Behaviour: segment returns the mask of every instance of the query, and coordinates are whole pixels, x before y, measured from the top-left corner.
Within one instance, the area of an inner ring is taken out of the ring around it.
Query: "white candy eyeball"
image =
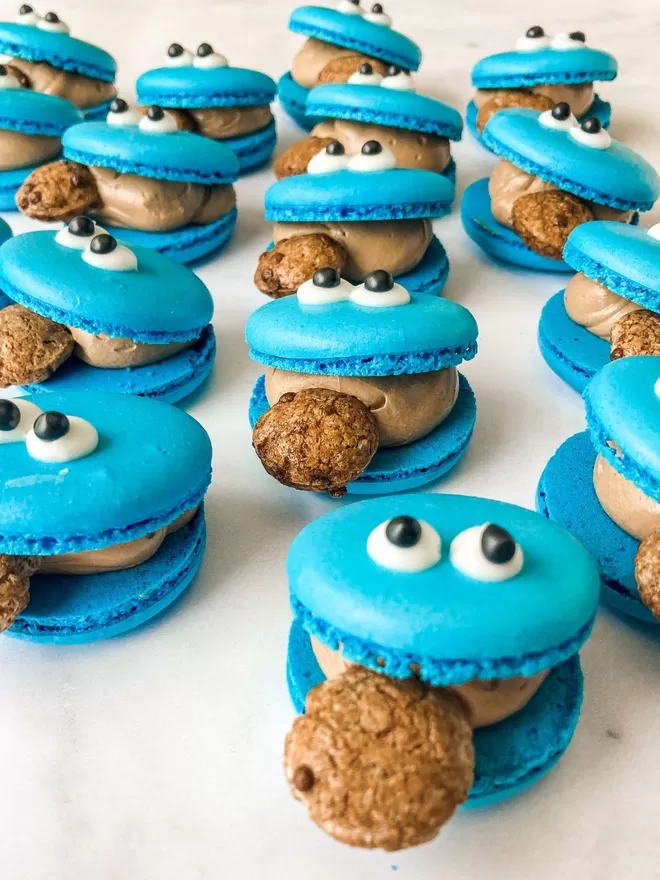
[[[350,296],[350,301],[357,305],[373,308],[387,308],[409,304],[411,298],[409,292],[402,285],[395,283],[391,274],[385,270],[376,270],[366,277],[364,283],[355,287]]]
[[[297,299],[301,305],[324,305],[348,300],[353,290],[353,285],[341,278],[337,270],[331,267],[325,267],[316,271],[312,278],[302,284],[297,290]]]
[[[19,398],[14,399],[0,399],[0,445],[5,444],[24,441],[37,418],[41,415],[42,411],[39,407],[29,401]]]
[[[455,569],[471,579],[486,582],[501,582],[515,577],[522,570],[524,559],[522,550],[509,532],[496,524],[486,523],[465,530],[455,537],[450,546],[450,560]]]
[[[569,131],[578,125],[577,121],[571,111],[570,105],[566,102],[560,102],[551,110],[543,111],[538,118],[539,123],[545,127],[556,130]]]
[[[651,227],[647,230],[647,234],[653,239],[660,242],[660,223],[656,223]]]
[[[108,125],[121,127],[138,126],[143,117],[143,115],[138,108],[132,107],[123,98],[114,98],[111,103],[109,112],[105,118]]]
[[[396,167],[396,161],[394,155],[378,141],[371,140],[364,143],[360,153],[350,158],[348,164],[349,171],[358,172],[369,172],[389,170]]]
[[[20,8],[16,21],[21,24],[31,26],[36,26],[41,19],[40,15],[36,13],[32,6],[28,4],[23,4]]]
[[[611,136],[602,126],[601,122],[595,117],[589,117],[580,124],[571,128],[569,134],[575,141],[587,147],[600,150],[605,150],[609,148],[612,142]]]
[[[153,134],[163,134],[175,132],[178,128],[176,120],[172,114],[168,113],[158,106],[149,107],[145,116],[142,116],[139,122],[139,127],[141,131]]]
[[[432,526],[425,522],[402,514],[378,525],[369,535],[367,541],[367,553],[376,564],[391,571],[405,573],[419,573],[434,567],[440,561],[442,553],[442,542],[439,534]]]
[[[347,81],[349,84],[368,85],[378,85],[382,83],[383,78],[378,72],[374,71],[373,65],[369,63],[363,63],[360,67],[358,71],[352,74]]]
[[[193,62],[194,67],[202,69],[209,69],[227,67],[229,63],[227,58],[222,54],[214,52],[212,46],[207,43],[203,43],[198,46]]]
[[[515,47],[517,51],[524,52],[534,52],[549,47],[551,43],[550,37],[546,35],[542,27],[538,26],[533,26],[527,30],[526,34],[518,39]]]
[[[0,63],[0,90],[11,90],[20,89],[21,85],[18,79],[9,73],[5,65]]]
[[[97,448],[99,440],[98,433],[92,424],[81,418],[74,416],[69,416],[57,411],[41,412],[26,435],[27,452],[34,459],[48,463],[59,463],[71,461],[87,456]]]
[[[98,235],[105,232],[103,228],[95,223],[92,219],[86,216],[77,216],[70,221],[66,226],[58,231],[55,237],[55,241],[62,246],[83,251],[89,246],[93,238]]]
[[[586,37],[584,32],[578,31],[568,33],[560,33],[555,35],[551,41],[551,48],[562,51],[569,51],[586,47]]]
[[[113,272],[122,272],[137,271],[138,266],[136,254],[127,247],[118,243],[113,236],[104,232],[93,237],[88,246],[82,253],[83,260],[92,267]]]
[[[192,65],[194,57],[192,52],[186,49],[180,43],[173,43],[168,47],[167,54],[167,67],[183,67]]]
[[[391,17],[385,13],[382,4],[378,3],[374,3],[369,12],[364,15],[366,21],[386,27],[391,27],[392,23]]]
[[[36,25],[39,29],[50,32],[57,33],[69,34],[70,32],[69,26],[63,21],[59,17],[55,12],[47,12],[45,16],[36,23]]]
[[[359,0],[340,0],[337,6],[337,11],[346,15],[362,15],[363,11],[360,6]]]
[[[317,154],[312,157],[307,166],[307,173],[314,174],[323,174],[345,169],[348,165],[350,158],[346,156],[344,146],[338,141],[333,141]]]
[[[382,87],[400,91],[409,91],[414,92],[415,88],[409,72],[396,65],[390,65],[387,69],[386,74],[381,83]]]

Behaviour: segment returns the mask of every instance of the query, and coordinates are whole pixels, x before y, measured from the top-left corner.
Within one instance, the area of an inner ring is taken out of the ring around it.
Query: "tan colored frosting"
[[[343,273],[346,278],[354,283],[363,281],[368,274],[378,269],[385,269],[396,277],[416,267],[424,255],[432,237],[432,227],[429,219],[413,219],[407,220],[313,223],[276,223],[272,234],[275,242],[297,235],[320,233],[327,235],[345,247],[350,257]]]
[[[320,376],[267,368],[265,385],[266,395],[271,406],[278,401],[282,394],[289,392],[295,393],[308,388],[323,388],[351,395],[362,401],[375,416],[379,431],[379,443],[381,447],[403,445],[425,436],[445,420],[452,410],[458,396],[458,375],[454,368],[420,374],[379,377],[341,377],[324,375]]]
[[[555,103],[566,102],[570,105],[573,113],[576,117],[580,117],[591,107],[594,97],[593,83],[583,83],[571,85],[558,84],[554,85],[540,85],[529,88],[513,89],[477,89],[474,95],[474,102],[478,110],[490,100],[502,93],[506,94],[515,91],[528,92],[546,96]]]
[[[60,138],[56,137],[29,134],[4,129],[0,131],[0,171],[22,168],[41,164],[57,156],[61,149],[61,143]]]
[[[363,144],[370,140],[377,140],[393,153],[398,167],[428,170],[436,172],[443,172],[451,160],[451,151],[448,139],[431,134],[426,134],[398,128],[341,120],[326,120],[312,130],[311,135],[319,137],[331,137],[341,142],[348,154],[354,155],[359,153]]]
[[[158,344],[140,343],[128,338],[112,338],[104,334],[92,334],[78,328],[69,326],[68,328],[76,343],[74,354],[84,362],[96,367],[115,369],[142,366],[161,362],[193,345],[196,340]]]
[[[255,132],[269,125],[273,118],[269,105],[264,106],[242,107],[230,107],[190,108],[185,111],[194,120],[195,126],[199,133],[207,137],[219,140]]]
[[[578,272],[569,282],[565,290],[564,301],[567,313],[571,319],[602,339],[610,341],[612,328],[624,315],[644,308],[616,294],[604,285],[590,279]]]
[[[294,81],[306,89],[311,88],[317,84],[319,74],[330,61],[341,57],[355,55],[357,50],[346,49],[312,38],[308,38],[294,57],[291,68],[291,75]]]
[[[437,690],[451,690],[460,696],[468,711],[471,725],[474,729],[494,724],[514,714],[525,706],[536,693],[549,674],[548,670],[529,678],[519,676],[508,679],[501,679],[490,681],[473,680],[457,687],[439,688]],[[341,654],[318,641],[315,637],[311,637],[312,648],[318,663],[326,677],[330,679],[338,677],[351,665]]]
[[[594,490],[603,509],[610,518],[626,532],[639,540],[645,539],[660,528],[660,504],[649,497],[612,467],[602,456],[597,456],[594,468],[593,476]]]
[[[20,58],[11,59],[11,65],[22,71],[29,79],[31,88],[35,91],[65,98],[79,108],[84,109],[94,107],[115,97],[116,91],[114,84],[56,68],[45,62],[34,63]]]
[[[199,184],[160,180],[129,174],[123,174],[113,170],[90,166],[103,205],[96,213],[100,222],[146,231],[165,231],[179,228],[190,223],[203,225],[213,222],[228,213],[235,206],[235,192],[231,185],[206,186]]]

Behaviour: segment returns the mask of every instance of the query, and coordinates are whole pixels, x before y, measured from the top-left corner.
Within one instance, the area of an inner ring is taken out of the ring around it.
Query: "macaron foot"
[[[296,236],[277,242],[271,250],[263,253],[260,257],[254,279],[259,290],[275,299],[292,294],[319,269],[326,268],[335,268],[340,274],[344,269],[348,260],[348,255],[344,247],[325,234],[316,233]]]
[[[460,805],[466,800],[473,781],[474,759],[471,728],[459,700],[446,691],[432,689],[415,679],[396,680],[354,664],[339,677],[320,684],[308,693],[305,715],[296,719],[286,739],[284,759],[286,777],[294,797],[304,803],[313,822],[334,838],[348,845],[392,851],[418,845],[434,838]]]
[[[525,194],[514,202],[512,212],[512,225],[514,230],[531,250],[542,256],[561,260],[564,246],[571,231],[581,224],[594,219],[593,212],[587,204],[574,195],[558,190],[548,190]]]
[[[68,328],[39,315],[19,305],[10,305],[0,310],[0,387],[16,384],[31,384],[43,382],[69,358],[74,349],[74,340]]]
[[[329,137],[321,137],[311,136],[306,139],[291,146],[274,161],[273,170],[277,179],[304,174],[311,159],[336,139]]]
[[[524,90],[499,90],[496,95],[481,106],[476,116],[476,128],[481,133],[491,117],[501,110],[508,108],[528,108],[541,111],[551,110],[554,106],[554,102],[549,97]]]
[[[0,554],[0,632],[3,632],[11,626],[19,615],[24,611],[29,602],[30,577],[39,567],[38,557],[32,557],[10,556],[5,554]]]
[[[16,194],[16,204],[21,212],[34,219],[45,221],[65,221],[90,211],[99,206],[100,202],[99,193],[93,176],[87,166],[75,162],[57,161],[40,167],[33,171],[24,182]]]
[[[318,84],[329,83],[346,83],[353,74],[358,72],[363,64],[367,64],[371,66],[373,72],[385,76],[388,67],[382,62],[358,53],[350,55],[343,55],[333,59],[326,64],[319,73],[317,79]]]
[[[321,388],[310,388],[296,393],[288,392],[258,420],[253,432],[253,445],[266,471],[281,483],[292,488],[317,492],[328,492],[336,498],[346,494],[346,485],[357,478],[366,468],[377,451],[379,440],[377,422],[370,410],[356,397]]]
[[[634,562],[635,577],[640,597],[645,606],[660,620],[660,531],[656,531],[640,543]]]
[[[610,359],[614,360],[624,357],[639,355],[660,355],[660,316],[648,310],[638,310],[624,316],[614,324],[611,334],[611,350]]]

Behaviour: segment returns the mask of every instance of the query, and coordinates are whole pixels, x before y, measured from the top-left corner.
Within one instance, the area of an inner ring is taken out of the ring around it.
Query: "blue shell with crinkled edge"
[[[51,32],[19,23],[3,22],[0,26],[0,54],[24,59],[31,62],[46,62],[56,68],[108,82],[114,82],[117,66],[113,57],[100,48],[64,33]]]
[[[258,71],[230,66],[205,69],[190,65],[178,67],[161,67],[143,73],[136,82],[137,98],[139,103],[145,105],[156,105],[168,108],[245,107],[270,104],[275,99],[276,83],[269,76]]]
[[[82,121],[82,113],[68,101],[62,98],[26,89],[5,89],[0,91],[0,129],[20,132],[39,136],[60,137],[70,127]]]
[[[618,70],[616,59],[610,53],[586,47],[564,50],[548,47],[534,51],[511,51],[499,53],[480,59],[473,68],[471,76],[472,85],[476,88],[493,89],[524,88],[539,85],[570,84],[579,84],[597,81],[609,81],[616,78]]]

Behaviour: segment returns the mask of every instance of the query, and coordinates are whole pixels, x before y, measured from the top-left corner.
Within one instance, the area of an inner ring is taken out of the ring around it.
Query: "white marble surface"
[[[308,520],[330,508],[330,502],[284,489],[266,476],[252,452],[245,408],[258,368],[248,360],[242,338],[244,319],[263,301],[250,282],[258,254],[269,236],[260,209],[269,171],[239,182],[239,222],[236,237],[220,259],[199,271],[214,293],[220,353],[214,381],[191,411],[209,430],[215,447],[215,479],[208,498],[209,546],[202,574],[175,610],[146,630],[104,644],[73,648],[43,648],[0,639],[0,874],[4,880],[214,880],[298,878],[358,880],[387,877],[492,880],[649,880],[658,876],[660,841],[658,836],[660,639],[601,612],[594,637],[584,651],[587,691],[583,717],[575,740],[559,767],[536,789],[496,809],[460,814],[434,843],[404,854],[368,853],[342,847],[320,833],[288,794],[281,769],[282,740],[292,718],[283,672],[289,616],[284,561],[289,541]],[[538,312],[559,281],[486,265],[465,239],[456,213],[435,226],[453,262],[447,295],[472,309],[481,326],[481,354],[465,369],[479,399],[479,418],[473,444],[463,464],[440,487],[445,491],[482,494],[532,506],[537,478],[556,445],[583,425],[580,400],[544,367],[535,342]],[[613,132],[660,165],[658,104],[660,19],[656,0],[617,4],[594,0],[560,0],[534,10],[518,0],[471,0],[443,6],[433,0],[385,0],[398,26],[420,42],[426,55],[420,85],[463,108],[469,95],[469,68],[481,55],[507,48],[534,22],[554,31],[585,29],[590,42],[616,52],[623,73],[602,91],[615,105]],[[290,0],[113,0],[58,0],[54,7],[76,34],[96,42],[118,55],[121,87],[128,92],[138,72],[157,63],[169,43],[211,42],[237,64],[260,67],[275,76],[286,70],[300,40],[285,29]],[[460,188],[489,169],[492,160],[468,138],[456,148]],[[282,143],[291,143],[297,132],[283,122]],[[16,3],[2,1],[0,15],[13,14]]]

